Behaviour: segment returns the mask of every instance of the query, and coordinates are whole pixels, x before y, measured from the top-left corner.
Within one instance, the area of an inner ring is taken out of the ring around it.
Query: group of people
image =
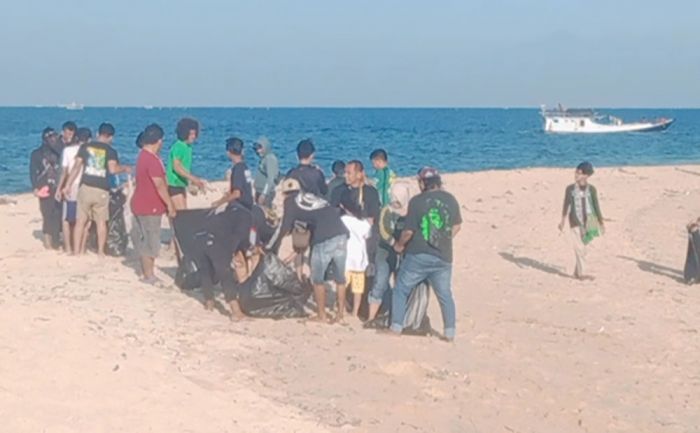
[[[455,305],[451,290],[452,242],[462,223],[459,205],[454,197],[443,189],[440,173],[432,167],[421,168],[416,181],[398,180],[389,166],[389,156],[383,148],[372,151],[369,159],[375,170],[373,178],[367,174],[362,160],[335,161],[332,166],[333,177],[327,181],[323,172],[314,162],[316,148],[310,139],[301,140],[295,148],[299,163],[284,175],[280,175],[280,164],[267,138],[261,136],[252,146],[260,158],[254,175],[246,164],[244,140],[232,136],[225,143],[225,150],[232,163],[228,191],[210,206],[232,215],[229,230],[214,241],[228,258],[223,265],[211,267],[212,275],[201,279],[207,308],[213,307],[213,284],[218,281],[224,289],[234,320],[245,316],[238,303],[236,289],[247,276],[246,259],[251,253],[278,254],[283,237],[291,236],[294,249],[294,262],[301,278],[306,267],[318,310],[312,321],[331,322],[326,306],[327,284],[335,284],[337,299],[334,321],[344,322],[346,314],[346,291],[351,290],[352,308],[347,307],[352,318],[358,317],[363,295],[369,302],[368,320],[374,318],[383,302],[391,303],[391,333],[401,334],[407,300],[414,287],[427,280],[437,295],[444,322],[444,338],[451,340],[455,337]],[[131,241],[141,262],[142,282],[155,285],[162,284],[153,271],[161,246],[161,226],[164,215],[175,221],[185,214],[191,189],[206,189],[206,181],[192,173],[193,146],[199,136],[199,123],[190,117],[179,120],[176,129],[177,139],[171,146],[165,164],[161,156],[165,135],[163,128],[155,123],[147,126],[135,140],[140,149],[134,169],[121,164],[112,143],[115,131],[110,123],[101,124],[94,139],[89,128],[79,128],[72,122],[65,122],[60,135],[49,127],[42,132],[42,145],[32,153],[30,167],[32,187],[40,202],[45,246],[54,249],[63,233],[63,247],[68,254],[84,254],[86,247],[87,229],[92,222],[96,225],[98,255],[104,256],[111,178],[121,173],[133,173],[135,182],[130,204],[133,217]],[[269,216],[276,203],[281,201],[282,217],[275,226],[269,226]],[[275,201],[275,193],[281,193],[281,200]]]

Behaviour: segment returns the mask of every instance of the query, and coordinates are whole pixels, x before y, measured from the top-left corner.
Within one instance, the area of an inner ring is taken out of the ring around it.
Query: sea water
[[[583,160],[590,160],[595,166],[672,164],[700,162],[700,109],[612,109],[599,111],[631,121],[644,118],[669,117],[677,121],[665,132],[592,135],[561,135],[545,134],[542,129],[542,120],[537,109],[470,109],[278,108],[89,108],[75,112],[61,108],[0,108],[0,194],[29,191],[29,153],[40,144],[40,131],[48,125],[59,130],[63,122],[70,120],[95,132],[101,122],[111,122],[117,130],[114,145],[122,163],[133,164],[138,151],[134,139],[144,127],[153,122],[159,123],[167,133],[162,155],[165,161],[171,143],[175,140],[175,124],[181,117],[190,116],[199,120],[202,126],[200,138],[194,146],[193,173],[211,180],[222,179],[230,164],[225,151],[225,138],[236,136],[247,142],[246,157],[249,166],[256,167],[257,159],[251,145],[258,136],[265,135],[270,139],[284,172],[296,163],[295,146],[303,138],[312,138],[317,148],[317,163],[328,173],[333,160],[360,159],[370,168],[369,154],[373,149],[384,148],[389,152],[391,167],[401,175],[413,175],[421,166],[431,165],[444,172],[451,172],[548,166],[571,167]]]

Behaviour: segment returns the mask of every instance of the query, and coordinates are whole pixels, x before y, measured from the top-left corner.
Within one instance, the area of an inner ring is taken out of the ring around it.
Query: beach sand
[[[609,232],[590,247],[589,270],[597,279],[583,283],[570,278],[575,262],[569,236],[558,231],[564,187],[572,181],[573,169],[539,169],[446,175],[446,189],[454,193],[462,206],[464,226],[457,239],[453,289],[457,304],[458,335],[453,345],[428,337],[386,337],[355,327],[314,325],[294,320],[280,321],[258,320],[235,324],[217,312],[207,313],[198,301],[175,289],[159,289],[138,283],[133,259],[74,258],[43,250],[38,235],[40,220],[36,199],[26,194],[6,198],[0,209],[0,414],[3,432],[476,432],[700,432],[700,287],[681,283],[686,244],[685,223],[700,215],[700,166],[600,168],[591,180],[598,189]],[[170,281],[176,266],[172,258],[159,260],[159,274]],[[440,311],[433,295],[429,312],[434,328],[442,330]]]

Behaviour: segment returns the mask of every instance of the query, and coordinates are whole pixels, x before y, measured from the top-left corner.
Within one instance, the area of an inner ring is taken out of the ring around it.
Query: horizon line
[[[540,109],[544,104],[536,106],[528,105],[481,106],[473,105],[457,106],[443,105],[427,105],[423,106],[417,105],[398,106],[384,105],[300,105],[151,105],[147,104],[141,105],[83,105],[74,111],[91,108],[108,109],[136,108],[141,109],[410,109],[488,109],[513,110]],[[575,105],[566,107],[571,108],[624,109],[653,109],[698,110],[700,106],[616,106],[583,106]],[[43,109],[60,108],[72,111],[64,104],[58,104],[8,105],[0,104],[0,108],[38,108]]]

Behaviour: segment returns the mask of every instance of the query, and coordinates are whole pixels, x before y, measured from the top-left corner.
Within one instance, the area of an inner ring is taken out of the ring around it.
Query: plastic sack
[[[311,286],[299,280],[295,271],[283,263],[276,255],[268,254],[260,262],[249,278],[243,283],[239,292],[239,303],[244,313],[250,317],[279,319],[286,318],[295,318],[306,317],[304,306],[311,293]]]
[[[175,279],[175,285],[182,290],[192,290],[201,287],[201,276],[199,272],[199,267],[196,261],[189,256],[185,255],[180,262],[180,264],[176,272]]]
[[[684,270],[684,279],[687,284],[692,284],[700,282],[700,249],[700,231],[697,230],[688,232],[688,244],[686,260]]]
[[[430,288],[427,282],[422,282],[414,288],[408,298],[406,312],[403,325],[403,334],[412,335],[421,335],[423,336],[432,334],[433,332],[427,312],[429,301],[429,292]],[[390,311],[382,313],[372,320],[365,323],[364,328],[375,329],[387,328],[390,326],[391,316]]]

